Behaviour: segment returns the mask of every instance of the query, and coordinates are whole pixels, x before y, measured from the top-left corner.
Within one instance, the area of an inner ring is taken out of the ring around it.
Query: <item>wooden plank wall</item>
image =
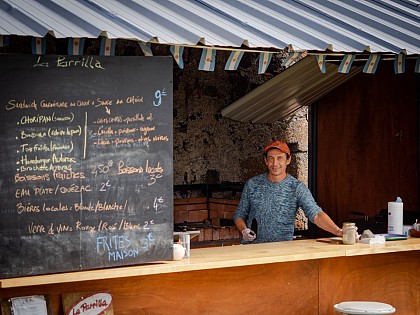
[[[419,101],[418,96],[420,88],[418,75],[413,72],[414,62],[407,63],[405,74],[394,75],[393,63],[381,62],[377,74],[371,75],[362,73],[320,100],[316,106],[317,120],[317,170],[316,174],[317,188],[316,200],[338,224],[351,219],[350,212],[363,212],[372,218],[383,209],[387,209],[387,202],[395,200],[397,196],[403,198],[404,210],[417,212],[420,220],[419,195],[419,142],[418,111]]]
[[[396,314],[407,315],[418,315],[420,307],[420,296],[419,292],[420,274],[420,256],[418,251],[411,251],[392,254],[385,254],[369,255],[328,259],[324,259],[320,261],[320,269],[319,273],[320,283],[319,292],[320,314],[331,315],[338,314],[331,309],[333,305],[343,301],[375,301],[390,304],[396,308]]]
[[[63,315],[61,294],[76,292],[94,292],[108,290],[113,294],[113,307],[116,314],[124,315],[139,314],[218,314],[222,315],[243,314],[280,314],[335,315],[333,305],[343,301],[362,300],[383,302],[393,305],[397,310],[397,314],[416,315],[420,306],[420,296],[418,292],[420,280],[420,257],[418,251],[402,252],[299,261],[184,272],[71,283],[62,283],[50,285],[31,286],[20,288],[0,289],[0,298],[38,294],[47,294],[53,315]]]
[[[111,280],[91,281],[76,283],[68,283],[11,289],[0,289],[0,298],[36,294],[48,294],[53,315],[63,315],[61,297],[62,293],[108,290],[112,293],[114,313],[121,315],[144,314],[210,314],[226,315],[239,314],[318,314],[318,263],[314,261],[302,261],[297,264],[293,262],[288,263],[259,265],[177,273],[115,279]],[[303,274],[305,278],[305,286],[301,282]]]

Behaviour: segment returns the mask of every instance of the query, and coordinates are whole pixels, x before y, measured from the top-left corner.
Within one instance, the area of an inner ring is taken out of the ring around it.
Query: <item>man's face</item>
[[[275,177],[280,177],[285,176],[286,172],[287,165],[289,165],[291,161],[291,157],[287,158],[287,154],[277,149],[272,149],[267,152],[267,157],[265,158],[265,162],[268,168],[270,174]]]

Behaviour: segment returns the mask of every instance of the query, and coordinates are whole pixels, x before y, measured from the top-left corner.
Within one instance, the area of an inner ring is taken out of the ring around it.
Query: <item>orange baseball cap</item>
[[[291,155],[290,150],[288,146],[285,142],[283,142],[276,140],[264,148],[264,152],[266,153],[267,152],[271,149],[275,149],[274,148],[278,149],[287,154],[290,156]]]

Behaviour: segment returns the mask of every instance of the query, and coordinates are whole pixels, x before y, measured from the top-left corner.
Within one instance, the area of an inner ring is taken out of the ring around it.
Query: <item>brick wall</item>
[[[194,223],[198,222],[205,223],[208,218],[207,199],[209,198],[189,198],[185,199],[174,199],[174,224],[189,223]]]
[[[238,200],[234,200],[211,198],[187,198],[185,199],[178,199],[174,200],[174,223],[180,225],[185,224],[190,229],[195,229],[200,231],[199,235],[192,238],[191,241],[193,243],[202,242],[202,246],[208,246],[210,242],[216,241],[217,244],[224,241],[228,243],[240,243],[241,235],[234,225],[228,226],[230,218],[232,225],[233,223],[233,216],[239,201]],[[197,223],[203,223],[198,225]]]

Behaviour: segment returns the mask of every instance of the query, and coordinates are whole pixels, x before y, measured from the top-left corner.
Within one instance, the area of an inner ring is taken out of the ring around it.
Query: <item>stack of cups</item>
[[[181,244],[185,249],[185,258],[189,258],[190,256],[190,234],[184,232],[180,234],[180,239],[179,239]]]

